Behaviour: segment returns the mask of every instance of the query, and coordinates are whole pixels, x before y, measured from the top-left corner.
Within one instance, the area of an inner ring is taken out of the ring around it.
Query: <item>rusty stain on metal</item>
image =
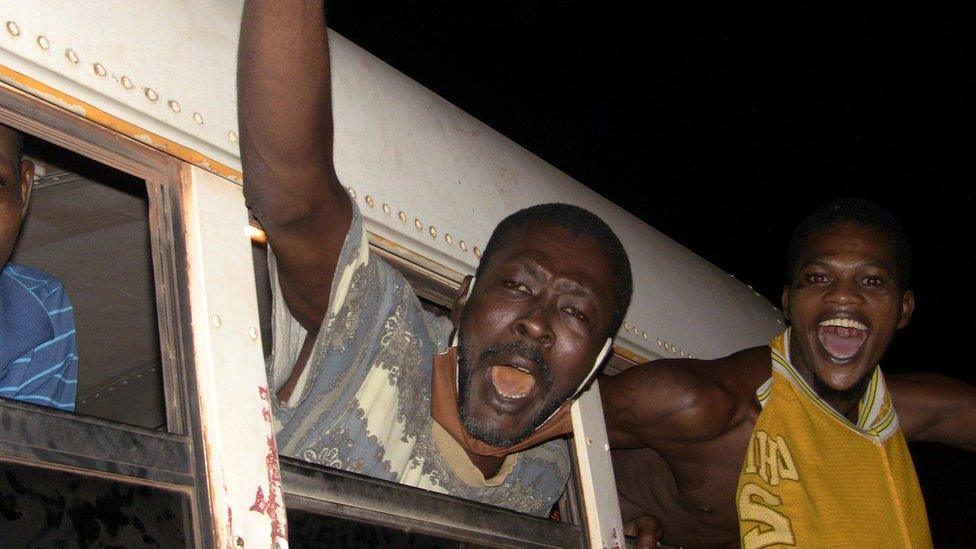
[[[249,510],[268,515],[271,520],[271,540],[273,545],[277,544],[279,539],[287,539],[287,524],[281,521],[279,515],[283,510],[278,500],[278,494],[281,488],[281,479],[277,448],[275,439],[273,435],[267,437],[266,469],[268,476],[268,483],[269,489],[267,498],[264,497],[262,487],[258,486],[255,496],[255,500]],[[265,401],[269,401],[270,397],[268,388],[264,386],[258,386],[259,397]],[[272,419],[270,408],[265,406],[262,411],[265,421],[270,423]]]
[[[41,99],[72,112],[104,127],[131,138],[136,139],[158,150],[239,184],[243,181],[241,172],[214,160],[193,149],[149,132],[131,123],[51,87],[43,83],[0,64],[0,81]]]

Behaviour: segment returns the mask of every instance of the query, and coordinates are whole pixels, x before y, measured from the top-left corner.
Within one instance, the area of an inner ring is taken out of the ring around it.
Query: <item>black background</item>
[[[834,198],[851,195],[872,198],[893,211],[911,233],[915,250],[912,280],[918,306],[912,322],[896,339],[882,363],[887,371],[935,370],[976,383],[967,346],[973,334],[973,239],[974,101],[976,89],[976,46],[971,37],[975,22],[963,9],[908,2],[800,6],[793,2],[623,4],[587,2],[500,1],[441,2],[343,0],[329,6],[329,25],[356,43],[757,290],[778,306],[784,278],[785,250],[791,230],[807,212]],[[976,520],[975,456],[933,445],[913,446],[937,542],[954,545],[972,539],[966,531]]]

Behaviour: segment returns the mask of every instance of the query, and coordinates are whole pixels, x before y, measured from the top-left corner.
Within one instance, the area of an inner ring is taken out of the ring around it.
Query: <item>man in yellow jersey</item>
[[[622,512],[640,547],[651,547],[656,540],[688,547],[926,547],[932,544],[924,505],[905,439],[943,442],[976,452],[976,388],[944,376],[928,373],[883,376],[878,366],[896,331],[907,324],[914,309],[914,295],[907,287],[911,251],[906,233],[889,212],[871,202],[847,199],[829,204],[807,217],[791,238],[788,263],[789,282],[783,293],[783,309],[791,327],[766,346],[748,349],[718,360],[661,360],[639,366],[601,383]]]

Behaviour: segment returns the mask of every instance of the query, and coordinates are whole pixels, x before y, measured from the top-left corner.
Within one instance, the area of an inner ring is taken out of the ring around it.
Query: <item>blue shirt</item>
[[[8,263],[0,274],[0,396],[59,409],[73,411],[75,406],[78,361],[73,308],[66,291],[60,281],[40,270]]]

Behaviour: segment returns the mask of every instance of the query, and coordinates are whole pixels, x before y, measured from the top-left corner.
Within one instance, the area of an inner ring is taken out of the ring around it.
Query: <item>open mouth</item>
[[[818,323],[818,337],[825,351],[834,361],[843,362],[848,360],[857,355],[866,340],[868,333],[868,327],[862,323],[852,319],[830,319]]]
[[[497,393],[505,398],[515,400],[525,398],[532,390],[536,384],[535,378],[527,369],[511,365],[497,365],[491,367],[490,371],[492,384]]]

